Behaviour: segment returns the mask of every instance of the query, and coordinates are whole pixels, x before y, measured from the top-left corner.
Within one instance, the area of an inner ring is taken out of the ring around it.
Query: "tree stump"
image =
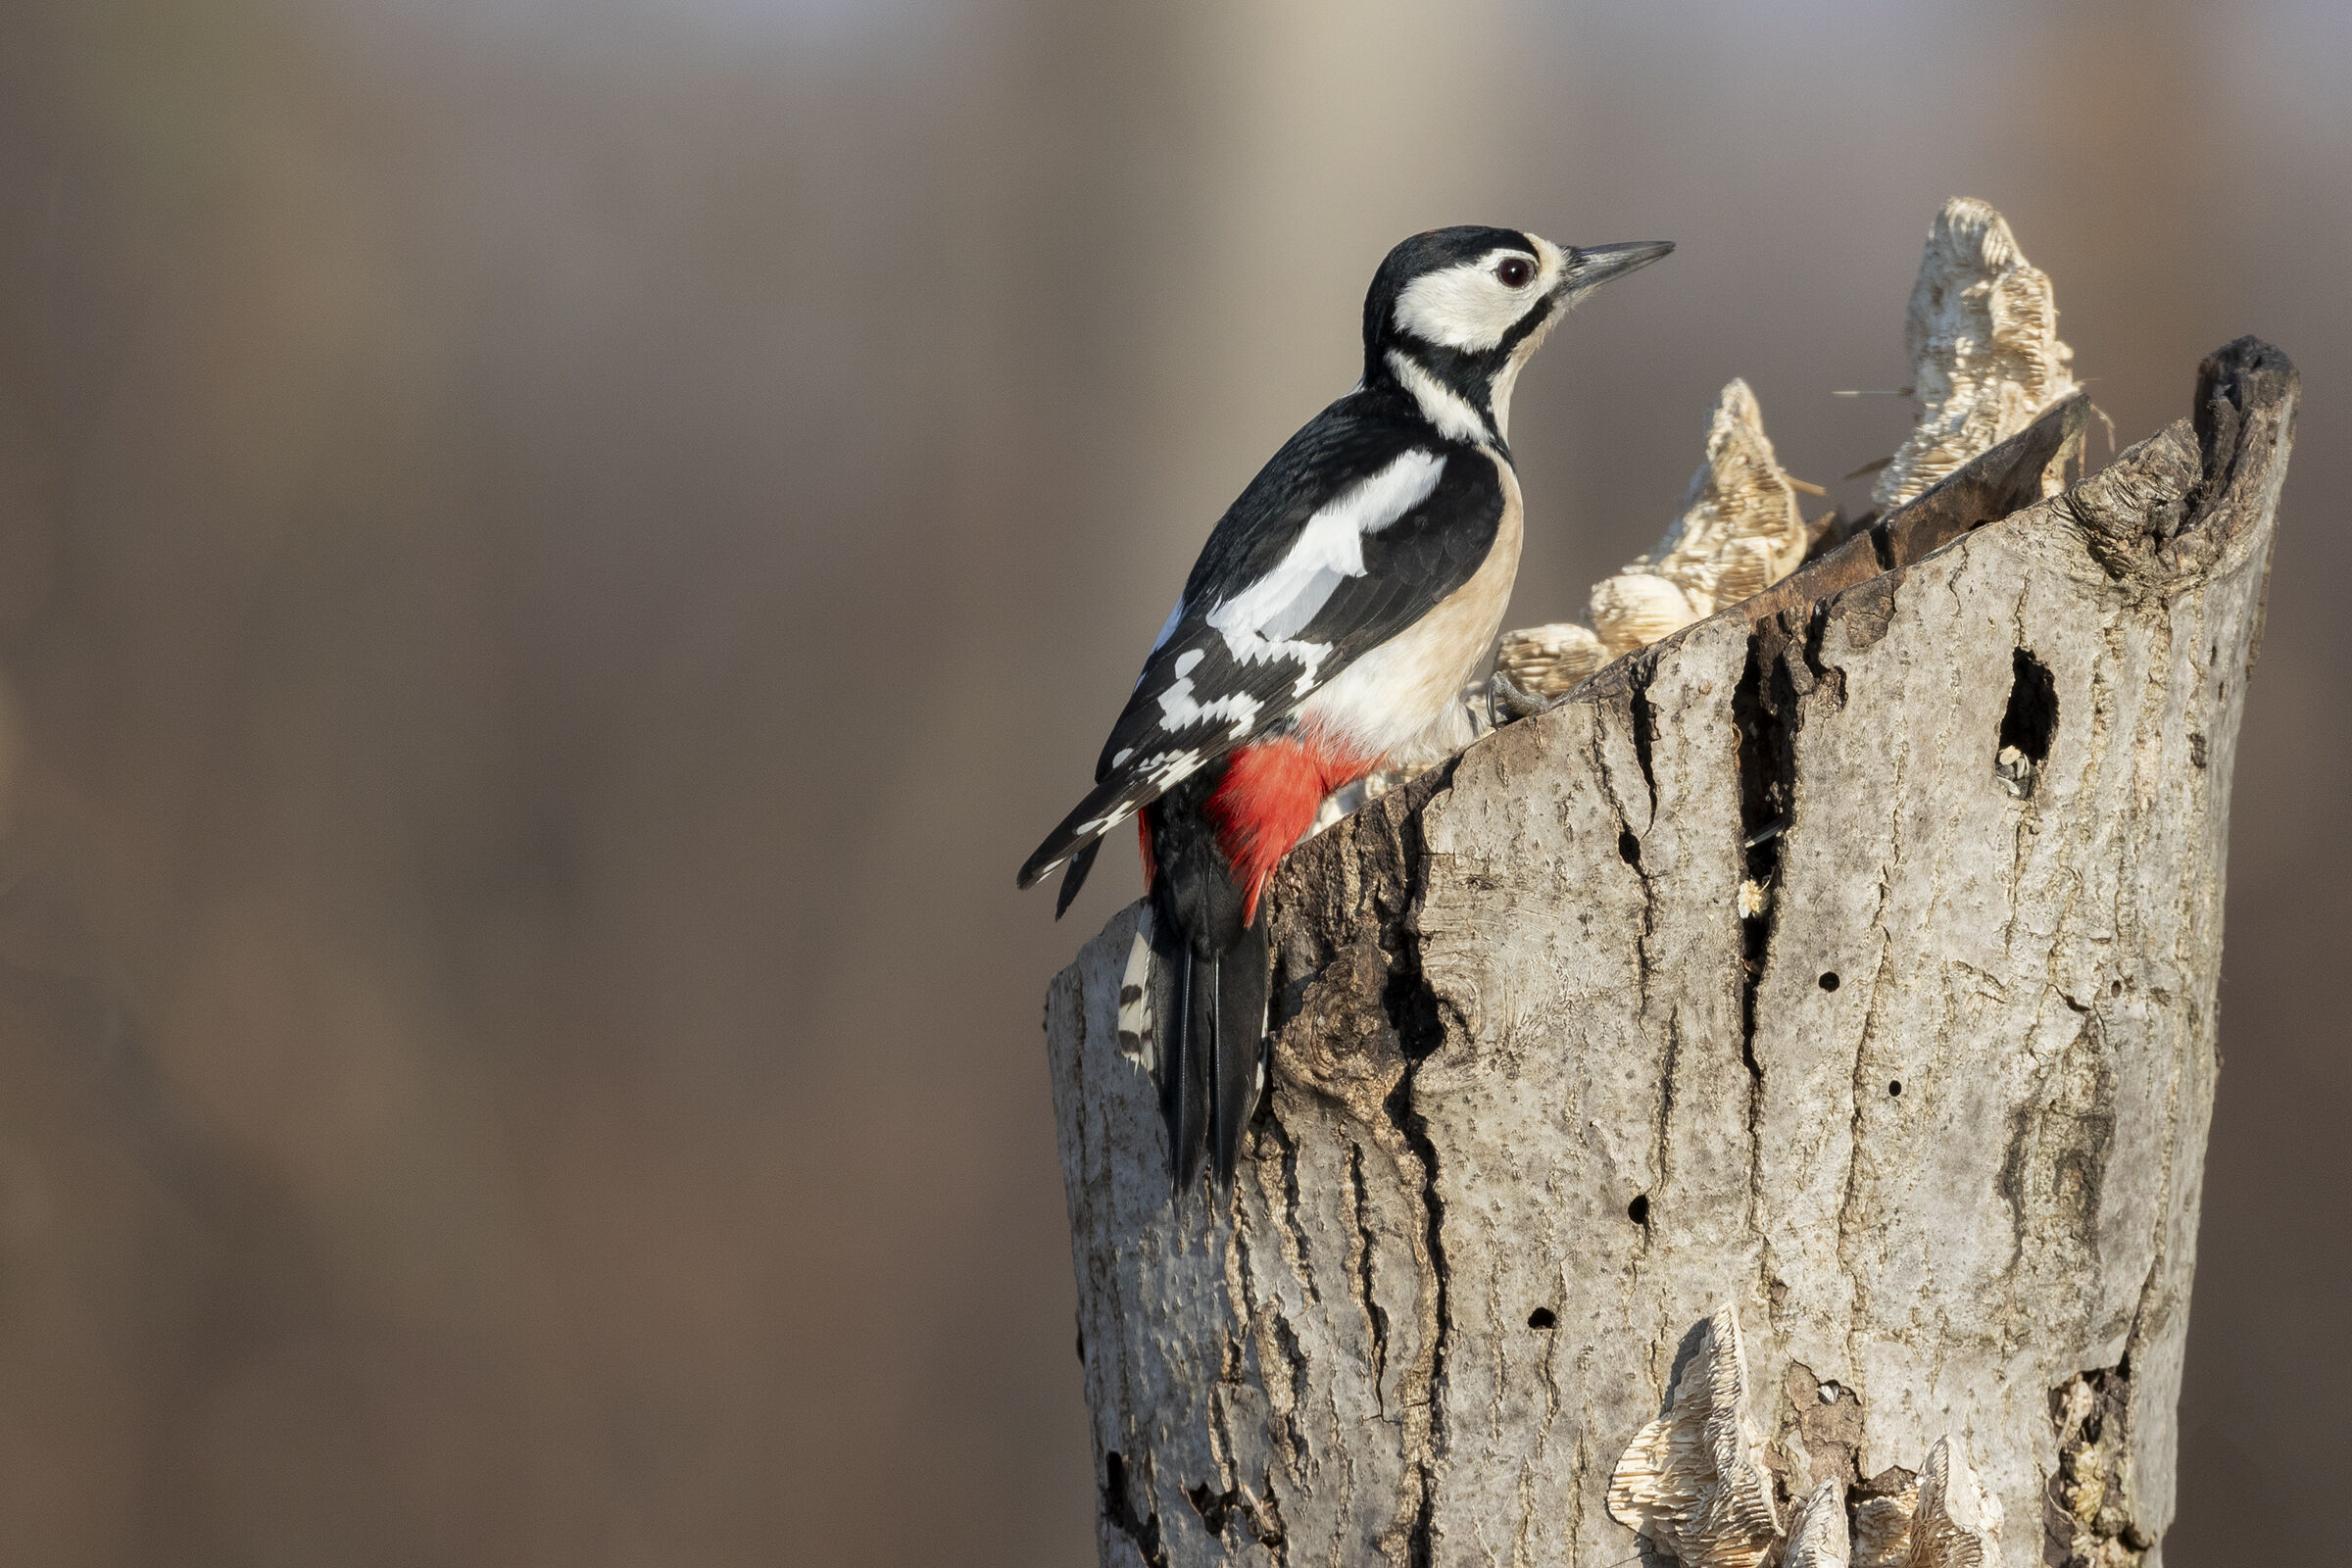
[[[2175,1418],[2211,1104],[2229,788],[2298,390],[2284,356],[2245,338],[2204,363],[2193,412],[2065,493],[2025,506],[2079,402],[1778,587],[1611,666],[1554,709],[1506,727],[1297,850],[1269,897],[1276,952],[1270,1080],[1231,1200],[1171,1201],[1154,1089],[1116,1034],[1135,909],[1120,913],[1053,985],[1047,1015],[1106,1564],[1614,1564],[1673,1560],[1610,1512],[1611,1476],[1693,1361],[1744,1337],[1743,1404],[1780,1529],[1814,1487],[1843,1491],[1854,1563],[1953,1561],[1900,1531],[1944,1442],[1982,1483],[1982,1561],[2155,1565],[2174,1506]],[[1690,1547],[1690,1563],[1772,1561],[1780,1544]]]

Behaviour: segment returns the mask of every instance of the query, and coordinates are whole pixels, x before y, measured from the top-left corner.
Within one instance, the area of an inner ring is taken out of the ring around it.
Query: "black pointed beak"
[[[1580,296],[1602,283],[1624,275],[1664,257],[1675,249],[1673,242],[1633,242],[1573,249],[1569,252],[1569,264],[1559,288],[1560,294]]]

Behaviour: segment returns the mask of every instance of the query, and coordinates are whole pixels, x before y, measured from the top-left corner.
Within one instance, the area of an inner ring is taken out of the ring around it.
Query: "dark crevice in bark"
[[[1732,703],[1738,733],[1737,771],[1739,777],[1743,877],[1753,888],[1742,906],[1743,931],[1742,1053],[1750,1073],[1760,1079],[1763,1071],[1753,1053],[1756,997],[1777,919],[1777,883],[1784,844],[1794,820],[1794,740],[1802,719],[1801,704],[1819,690],[1835,705],[1843,706],[1844,671],[1822,662],[1821,652],[1829,621],[1829,606],[1815,605],[1783,612],[1755,623],[1748,641],[1748,657]]]
[[[1434,1560],[1434,1473],[1425,1465],[1422,1472],[1422,1498],[1407,1541],[1408,1551],[1407,1556],[1408,1568],[1430,1568]]]
[[[1651,969],[1650,945],[1656,919],[1656,890],[1649,870],[1644,867],[1641,840],[1615,775],[1595,753],[1595,763],[1609,783],[1607,796],[1620,827],[1618,846],[1620,858],[1642,882],[1643,897],[1642,923],[1637,945],[1641,959],[1636,975],[1639,1002],[1646,1008]],[[1627,727],[1631,737],[1648,807],[1644,829],[1656,820],[1657,795],[1652,760],[1658,714],[1648,696],[1648,685],[1655,672],[1654,661],[1636,658],[1629,666],[1625,696]]]
[[[1385,999],[1407,1066],[1384,1103],[1385,1111],[1420,1163],[1426,1250],[1434,1280],[1435,1331],[1430,1352],[1429,1444],[1418,1464],[1421,1497],[1407,1540],[1407,1562],[1419,1568],[1433,1560],[1436,1461],[1446,1448],[1444,1388],[1450,1328],[1449,1280],[1444,1235],[1445,1204],[1439,1189],[1438,1152],[1413,1100],[1419,1066],[1445,1043],[1450,1028],[1460,1027],[1459,1018],[1450,1019],[1421,968],[1418,938],[1411,930],[1409,910],[1424,899],[1429,858],[1420,812],[1414,811],[1399,824],[1410,869],[1406,916],[1396,921],[1396,963]]]
[[[1387,1111],[1423,1166],[1422,1198],[1426,1219],[1426,1246],[1435,1280],[1436,1331],[1432,1343],[1429,1398],[1430,1433],[1428,1446],[1419,1463],[1421,1494],[1418,1509],[1407,1539],[1407,1560],[1412,1568],[1425,1568],[1433,1561],[1436,1463],[1446,1447],[1444,1386],[1450,1326],[1449,1281],[1443,1230],[1445,1206],[1439,1188],[1437,1152],[1423,1117],[1412,1108],[1412,1090],[1420,1056],[1416,1056],[1386,1103]]]
[[[1339,1021],[1363,1041],[1344,1053],[1352,1059],[1393,1048],[1402,1066],[1380,1099],[1363,1103],[1339,1094],[1351,1110],[1385,1120],[1372,1142],[1395,1156],[1400,1176],[1419,1185],[1435,1324],[1429,1353],[1429,1439],[1408,1460],[1419,1496],[1406,1498],[1410,1513],[1405,1544],[1409,1561],[1427,1562],[1433,1550],[1437,1456],[1445,1451],[1443,1390],[1450,1325],[1450,1291],[1435,1146],[1412,1099],[1418,1066],[1464,1025],[1423,977],[1412,919],[1426,893],[1430,858],[1420,820],[1424,808],[1449,788],[1456,763],[1450,760],[1358,814],[1352,823],[1292,855],[1277,875],[1274,904],[1277,961],[1273,1020],[1278,1031],[1307,1016],[1334,964],[1353,962],[1365,1000],[1376,998],[1381,1027],[1366,1033],[1361,1015]],[[1357,1145],[1349,1166],[1358,1268],[1347,1281],[1350,1294],[1360,1296],[1374,1331],[1375,1388],[1386,1375],[1390,1326],[1372,1300],[1370,1193]],[[1311,1054],[1323,1044],[1312,1032],[1300,1042]],[[1308,1079],[1321,1092],[1332,1093],[1329,1080]],[[1379,1407],[1393,1421],[1406,1413],[1386,1408]],[[1404,1395],[1418,1400],[1423,1393],[1413,1386]]]
[[[1285,1568],[1289,1561],[1287,1533],[1270,1470],[1264,1478],[1265,1491],[1263,1497],[1252,1497],[1245,1487],[1243,1494],[1243,1507],[1250,1528],[1260,1544],[1266,1547],[1278,1568]]]
[[[1419,809],[1403,813],[1397,827],[1406,881],[1399,906],[1383,924],[1380,943],[1392,960],[1392,968],[1382,1001],[1408,1066],[1397,1092],[1409,1090],[1413,1066],[1444,1044],[1446,1028],[1435,991],[1422,977],[1417,939],[1411,928],[1411,911],[1425,895],[1429,858]],[[1451,763],[1446,769],[1449,781]]]
[[[1835,708],[1842,709],[1845,701],[1845,676],[1842,668],[1825,663],[1822,658],[1822,651],[1832,613],[1832,605],[1824,603],[1813,607],[1807,619],[1802,650],[1804,671],[1810,678],[1810,685],[1795,686],[1796,695],[1807,695],[1815,687],[1826,689]],[[1792,706],[1788,727],[1792,735],[1797,723]]]
[[[1649,682],[1656,672],[1654,663],[1645,662],[1637,672],[1630,698],[1631,726],[1637,760],[1645,788],[1653,820],[1657,807],[1657,792],[1652,762],[1653,748],[1658,719],[1657,711],[1648,695]]]
[[[1208,1430],[1210,1455],[1216,1467],[1217,1481],[1229,1490],[1235,1485],[1234,1446],[1229,1421],[1230,1397],[1227,1391],[1245,1387],[1245,1367],[1242,1340],[1238,1334],[1228,1331],[1221,1334],[1222,1348],[1218,1386],[1207,1391]],[[1241,1264],[1244,1277],[1248,1275],[1247,1259]]]
[[[1654,1124],[1654,1184],[1661,1192],[1666,1187],[1677,1071],[1683,1043],[1679,1010],[1669,1017],[1666,1050],[1661,1071]],[[1647,1193],[1637,1194],[1628,1203],[1628,1218],[1642,1228],[1642,1250],[1646,1253],[1656,1234],[1651,1223],[1652,1205]]]
[[[1749,638],[1747,660],[1733,699],[1733,713],[1738,732],[1737,770],[1740,792],[1743,887],[1741,891],[1742,981],[1740,1015],[1742,1059],[1752,1077],[1761,1078],[1761,1067],[1754,1054],[1757,994],[1769,949],[1774,917],[1774,895],[1783,839],[1788,827],[1793,767],[1794,692],[1788,681],[1785,655],[1788,639],[1778,617],[1759,624]]]
[[[1229,1520],[1241,1501],[1241,1491],[1237,1488],[1217,1493],[1204,1481],[1186,1491],[1185,1495],[1201,1519],[1204,1528],[1211,1537],[1222,1538]]]
[[[1890,531],[1884,519],[1873,521],[1868,530],[1872,550],[1880,571],[1893,570],[1899,564]]]
[[[2115,1568],[2140,1562],[2158,1538],[2137,1519],[2131,1482],[2131,1396],[2134,1355],[2149,1328],[2149,1307],[2165,1269],[2161,1243],[2143,1284],[2132,1326],[2116,1366],[2082,1371],[2050,1391],[2048,1398],[2059,1461],[2044,1486],[2042,1503],[2043,1560],[2047,1568]]]
[[[2116,1367],[2080,1372],[2049,1392],[2049,1407],[2058,1446],[2058,1463],[2042,1493],[2043,1561],[2049,1568],[2116,1568],[2137,1561],[2156,1542],[2133,1518],[2126,1476],[2129,1449],[2130,1349]]]
[[[1389,1322],[1385,1309],[1379,1304],[1374,1292],[1374,1239],[1368,1218],[1369,1197],[1363,1175],[1362,1145],[1350,1141],[1348,1148],[1348,1171],[1358,1252],[1355,1284],[1368,1323],[1370,1358],[1370,1381],[1375,1398],[1385,1412],[1384,1381],[1387,1359]]]
[[[1307,1398],[1307,1360],[1295,1329],[1286,1316],[1276,1315],[1273,1325],[1274,1337],[1286,1369],[1290,1398],[1288,1408],[1281,1413],[1291,1449],[1290,1468],[1295,1473],[1306,1467],[1310,1454],[1304,1429],[1297,1413]]]
[[[1805,698],[1824,688],[1842,707],[1844,672],[1823,665],[1820,653],[1830,614],[1825,604],[1789,609],[1754,623],[1747,643],[1747,659],[1731,704],[1737,731],[1736,770],[1739,782],[1743,884],[1739,897],[1741,930],[1740,1053],[1748,1077],[1746,1127],[1748,1143],[1749,1226],[1756,1227],[1763,1199],[1761,1148],[1765,1068],[1756,1051],[1759,995],[1779,915],[1781,859],[1794,824],[1795,740]]]
[[[1153,1510],[1139,1521],[1128,1494],[1126,1467],[1123,1454],[1115,1449],[1105,1455],[1105,1475],[1102,1487],[1102,1510],[1104,1519],[1127,1538],[1150,1568],[1170,1568],[1170,1559],[1162,1542],[1159,1515]]]
[[[1297,1253],[1298,1278],[1310,1303],[1320,1303],[1321,1298],[1309,1262],[1313,1250],[1300,1218],[1300,1192],[1298,1174],[1298,1146],[1275,1108],[1275,1097],[1270,1093],[1264,1097],[1261,1123],[1265,1136],[1271,1137],[1279,1152],[1279,1165],[1282,1181],[1282,1224]]]

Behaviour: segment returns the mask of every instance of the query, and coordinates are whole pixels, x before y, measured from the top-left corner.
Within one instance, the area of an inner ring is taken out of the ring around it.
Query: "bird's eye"
[[[1519,257],[1509,257],[1498,263],[1494,270],[1494,274],[1499,281],[1510,288],[1519,288],[1528,283],[1534,274],[1534,265],[1526,259]]]

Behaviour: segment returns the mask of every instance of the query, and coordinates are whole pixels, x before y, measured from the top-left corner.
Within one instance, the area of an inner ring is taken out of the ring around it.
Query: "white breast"
[[[1299,719],[1355,750],[1402,764],[1431,760],[1420,755],[1436,743],[1442,752],[1452,749],[1453,727],[1446,722],[1457,696],[1493,647],[1514,581],[1524,536],[1521,491],[1510,465],[1491,449],[1482,449],[1497,468],[1503,499],[1502,514],[1490,555],[1471,578],[1407,630],[1356,659],[1299,707]]]

